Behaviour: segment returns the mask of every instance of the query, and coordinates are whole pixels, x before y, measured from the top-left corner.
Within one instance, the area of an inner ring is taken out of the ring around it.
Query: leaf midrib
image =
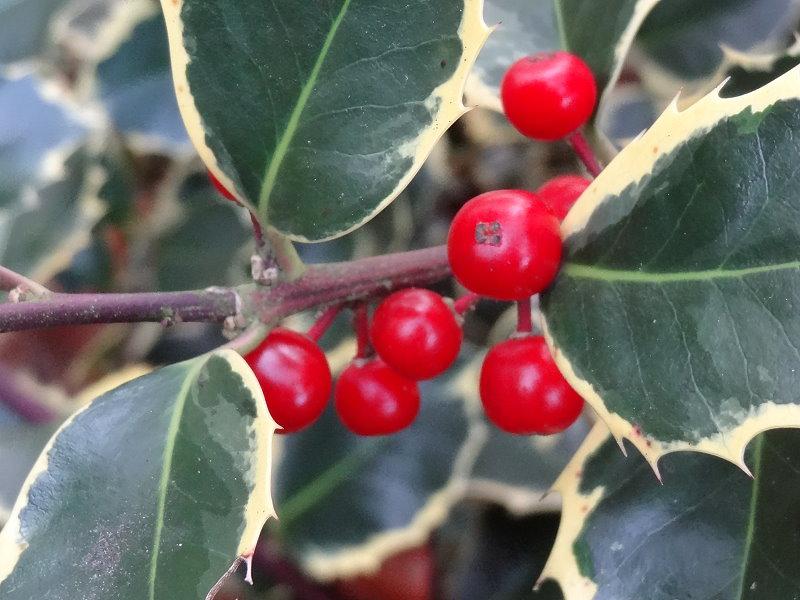
[[[753,540],[755,527],[756,513],[758,506],[758,500],[760,485],[760,474],[765,442],[764,443],[765,435],[761,434],[756,440],[753,455],[753,485],[751,495],[751,500],[748,515],[748,520],[745,538],[745,543],[743,553],[739,592],[736,596],[736,598],[744,599],[744,590],[749,559],[752,553]]]
[[[302,89],[288,121],[265,172],[264,179],[259,197],[259,211],[266,221],[270,198],[276,184],[279,172],[299,125],[301,117],[315,87],[325,60],[329,52],[339,28],[348,10],[351,0],[344,0],[339,12],[333,22],[310,74]]]
[[[166,441],[162,457],[162,474],[159,483],[156,522],[151,553],[151,561],[149,579],[149,591],[148,596],[149,600],[155,600],[155,585],[158,568],[158,562],[159,552],[163,530],[163,524],[166,511],[166,503],[168,490],[177,438],[186,403],[189,393],[198,373],[205,367],[206,361],[200,360],[198,365],[188,371],[187,375],[179,390],[178,397],[167,432]]]
[[[717,269],[698,271],[670,272],[650,272],[619,269],[608,269],[584,264],[572,263],[566,263],[562,269],[561,274],[576,279],[587,279],[614,283],[619,282],[626,283],[659,284],[700,281],[709,281],[721,279],[740,279],[745,277],[768,273],[800,269],[800,261],[790,261],[790,262],[738,269]]]

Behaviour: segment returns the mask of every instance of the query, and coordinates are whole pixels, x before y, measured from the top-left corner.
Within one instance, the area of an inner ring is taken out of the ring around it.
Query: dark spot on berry
[[[499,221],[493,221],[495,222],[487,223],[481,222],[477,224],[475,231],[475,242],[482,245],[501,246],[503,240],[502,227]]]

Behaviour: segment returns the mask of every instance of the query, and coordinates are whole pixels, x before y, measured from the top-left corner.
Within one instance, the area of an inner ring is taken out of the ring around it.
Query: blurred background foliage
[[[247,214],[217,196],[187,138],[173,93],[165,29],[155,0],[0,0],[0,263],[55,287],[69,292],[176,290],[246,282],[252,245]],[[387,439],[361,439],[348,434],[329,413],[305,433],[276,439],[274,494],[280,519],[268,524],[254,560],[254,587],[235,577],[218,598],[263,599],[527,599],[554,539],[559,517],[559,499],[543,496],[587,432],[589,418],[555,438],[516,438],[497,431],[484,421],[477,400],[478,367],[488,342],[504,339],[514,327],[506,305],[486,302],[467,317],[464,355],[448,374],[423,386],[424,407],[415,426]],[[663,0],[644,25],[618,82],[595,123],[595,139],[605,140],[607,157],[647,127],[680,90],[684,102],[715,87],[728,74],[740,91],[798,63],[791,35],[797,26],[798,3],[791,0]],[[202,354],[226,341],[217,326],[136,324],[57,329],[0,336],[0,524],[5,517],[30,466],[59,421],[98,393],[151,368]],[[451,217],[467,199],[486,190],[509,187],[536,188],[553,175],[580,170],[563,144],[538,145],[520,137],[490,108],[471,111],[446,134],[419,175],[397,201],[361,230],[332,242],[298,246],[303,259],[311,264],[443,244]],[[487,23],[503,22],[487,48],[492,61],[504,45],[522,53],[539,42],[528,25],[531,0],[486,0]],[[335,372],[343,368],[354,352],[346,321],[341,320],[323,341]],[[289,320],[292,327],[307,327],[314,315],[300,315]],[[438,290],[451,296],[460,292],[447,282]],[[558,591],[545,588],[537,597],[559,597]],[[746,54],[722,52],[720,44]]]

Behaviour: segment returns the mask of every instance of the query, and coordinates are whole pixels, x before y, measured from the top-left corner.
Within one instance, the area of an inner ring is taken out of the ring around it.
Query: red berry
[[[471,200],[463,206],[452,222],[448,240],[448,255],[451,267],[458,280],[468,289],[477,294],[501,300],[522,300],[540,292],[552,282],[558,270],[561,258],[562,246],[558,220],[534,194],[519,190],[503,190],[485,193]]]
[[[283,328],[277,328],[271,332],[259,346],[244,358],[253,370],[264,393],[270,414],[286,434],[297,431],[316,421],[324,411],[332,389],[332,377],[325,355],[316,343],[305,335]]]
[[[548,54],[544,53],[523,58],[514,63],[504,77],[501,87],[501,95],[505,113],[511,124],[524,135],[533,139],[551,141],[565,137],[586,123],[593,113],[597,96],[596,82],[590,69],[583,60],[571,53],[561,51]]]
[[[536,193],[540,197],[542,201],[559,220],[563,221],[569,211],[581,195],[590,185],[591,181],[580,176],[574,175],[565,175],[554,178],[538,189]]]
[[[420,397],[418,388],[415,382],[400,375],[380,359],[356,359],[340,376],[337,382],[334,395],[336,409],[343,424],[355,434],[367,436],[386,435],[395,433],[409,426],[414,420],[419,411]]]
[[[395,371],[412,380],[423,380],[435,377],[449,368],[459,354],[462,338],[462,331],[452,310],[438,294],[424,289],[407,289],[395,293],[384,300],[374,313],[370,333],[372,343],[379,356]]]
[[[506,341],[493,347],[486,356],[482,367],[480,381],[480,395],[487,416],[497,427],[510,433],[548,435],[563,431],[576,421],[582,410],[585,401],[569,385],[556,366],[543,337],[539,336],[527,336]]]
[[[213,173],[209,169],[208,174],[210,180],[218,192],[225,198],[234,202],[239,203],[238,199],[219,181]]]
[[[419,548],[403,551],[388,558],[375,573],[364,574],[348,579],[340,580],[336,585],[336,590],[344,600],[431,600],[436,597],[435,585],[436,556],[431,544]]]

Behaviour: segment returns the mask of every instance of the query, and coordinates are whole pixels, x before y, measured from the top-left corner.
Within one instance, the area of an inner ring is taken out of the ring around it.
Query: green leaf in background
[[[138,600],[161,598],[202,599],[238,556],[252,553],[263,522],[272,514],[268,483],[273,425],[258,384],[241,357],[231,351],[223,351],[162,369],[126,384],[102,396],[67,421],[51,441],[30,474],[7,525],[0,534],[0,596],[8,600],[97,598]]]
[[[780,53],[764,55],[756,55],[740,53],[730,50],[726,52],[726,59],[718,80],[727,80],[725,84],[720,90],[720,96],[725,97],[733,97],[754,91],[784,74],[800,64],[800,39],[793,46]]]
[[[173,184],[166,184],[160,211],[153,215],[153,226],[157,233],[153,248],[157,279],[156,288],[167,291],[198,289],[216,285],[239,285],[251,280],[249,273],[250,256],[252,252],[252,230],[249,221],[245,224],[246,211],[221,197],[211,184],[205,170],[194,169],[178,174],[178,181]]]
[[[316,578],[323,580],[354,576],[375,569],[388,557],[402,550],[418,546],[427,539],[431,531],[446,519],[450,507],[462,496],[468,472],[482,439],[473,433],[474,427],[456,380],[461,369],[457,364],[441,378],[420,384],[423,401],[419,416],[411,427],[396,435],[376,438],[364,438],[349,433],[340,423],[332,407],[308,430],[285,438],[276,464],[275,493],[279,532],[285,548]]]
[[[91,119],[60,99],[60,91],[53,83],[45,83],[33,75],[16,78],[0,77],[0,264],[39,280],[46,280],[68,264],[74,254],[90,242],[90,229],[103,213],[96,196],[104,178],[102,170],[93,167],[90,145],[93,126]]]
[[[268,3],[255,0],[164,0],[162,4],[170,37],[173,71],[179,103],[190,135],[201,156],[225,185],[254,207],[263,220],[294,239],[316,241],[342,235],[369,220],[401,192],[429,154],[436,141],[465,110],[461,102],[464,82],[487,32],[481,18],[479,0],[413,0],[400,6],[392,0],[325,0],[314,5],[314,10],[298,10],[295,1],[284,0]]]
[[[723,46],[741,51],[768,51],[782,48],[790,35],[795,30],[800,12],[800,3],[796,0],[668,0],[662,0],[643,24],[637,43],[649,59],[641,71],[645,77],[652,77],[651,70],[655,69],[673,81],[663,93],[672,96],[688,81],[704,79],[714,74],[723,59]]]
[[[487,437],[480,451],[470,474],[469,488],[467,493],[469,497],[499,504],[515,515],[527,515],[536,513],[557,511],[559,505],[556,498],[546,495],[561,472],[580,445],[589,430],[589,424],[584,418],[563,433],[553,436],[516,436],[505,433],[487,423]]]
[[[52,16],[67,4],[68,0],[0,0],[0,66],[41,57],[51,46],[48,32]]]
[[[800,431],[776,430],[759,435],[748,448],[747,457],[754,479],[732,465],[708,455],[677,453],[662,460],[663,485],[654,479],[648,465],[636,456],[625,458],[603,424],[596,427],[556,485],[564,504],[561,526],[554,549],[542,576],[557,581],[567,600],[672,600],[678,598],[712,598],[716,600],[770,600],[797,598],[800,594],[800,581],[797,577],[796,558],[800,549],[800,532],[796,500],[800,487]]]
[[[479,56],[468,86],[468,102],[502,111],[499,96],[499,88],[503,76],[512,63],[526,55],[565,49],[580,55],[589,64],[598,80],[598,86],[601,91],[611,87],[616,82],[635,35],[643,21],[659,0],[608,0],[601,2],[594,0],[486,0],[486,22],[491,25],[498,24]]]
[[[757,433],[773,427],[800,427],[800,393],[796,384],[800,361],[800,193],[800,70],[796,69],[750,95],[723,100],[712,94],[681,113],[672,105],[648,132],[624,149],[580,199],[564,222],[565,256],[562,272],[541,302],[552,350],[561,370],[619,438],[629,438],[654,466],[661,455],[674,450],[693,450],[711,453],[741,464],[745,446]]]
[[[192,148],[180,115],[172,82],[167,35],[163,17],[153,3],[151,14],[135,25],[129,35],[113,53],[96,67],[95,74],[96,92],[101,102],[107,109],[114,127],[126,137],[129,145],[139,152],[148,153],[187,154]]]

